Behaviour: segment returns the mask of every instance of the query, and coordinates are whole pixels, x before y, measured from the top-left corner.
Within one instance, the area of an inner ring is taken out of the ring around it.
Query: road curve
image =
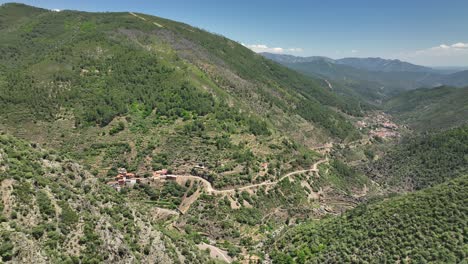
[[[229,189],[221,190],[214,189],[211,183],[205,179],[198,176],[188,175],[177,175],[178,178],[183,179],[188,179],[197,180],[205,186],[207,193],[212,194],[220,194],[235,193],[237,189],[240,191],[259,187],[264,186],[276,185],[277,184],[286,178],[288,178],[295,175],[313,171],[318,172],[318,165],[328,161],[328,157],[320,160],[313,164],[311,169],[300,170],[291,172],[286,174],[277,180],[270,182],[269,181],[261,183],[248,185],[246,186]]]

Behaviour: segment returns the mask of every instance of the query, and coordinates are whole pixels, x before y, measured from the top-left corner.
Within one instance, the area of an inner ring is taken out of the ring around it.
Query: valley
[[[463,263],[467,258],[466,188],[468,168],[468,96],[464,71],[442,71],[401,61],[376,58],[350,58],[304,57],[254,52],[245,45],[218,34],[183,23],[137,12],[87,12],[68,10],[56,11],[9,2],[0,7],[0,263],[268,263]]]

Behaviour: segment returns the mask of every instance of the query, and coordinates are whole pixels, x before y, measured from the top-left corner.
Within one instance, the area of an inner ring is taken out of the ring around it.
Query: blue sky
[[[132,1],[128,0],[82,0],[78,1],[64,0],[32,0],[20,2],[50,9],[72,9],[88,11],[132,11],[155,15],[183,22],[218,33],[244,44],[257,51],[270,51],[301,56],[321,55],[334,58],[349,57],[371,57],[396,58],[424,65],[439,66],[468,66],[468,0],[354,0],[290,0],[286,1],[264,0],[151,0]]]

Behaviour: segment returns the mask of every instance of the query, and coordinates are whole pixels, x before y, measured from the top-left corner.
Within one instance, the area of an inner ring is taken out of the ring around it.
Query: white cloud
[[[443,44],[438,45],[440,46],[430,48],[429,50],[435,51],[440,50],[459,50],[468,49],[468,43],[459,42],[451,45]],[[418,52],[423,52],[427,51],[427,49],[425,50],[421,50]]]
[[[451,46],[451,47],[459,49],[468,49],[468,43],[464,43],[458,42],[460,43],[456,43],[452,45]]]
[[[413,56],[422,56],[420,55],[427,56],[455,56],[464,54],[468,54],[468,43],[465,43],[460,42],[449,45],[445,44],[444,44],[426,49],[420,50],[414,52]]]
[[[301,48],[290,48],[274,47],[270,47],[264,44],[241,44],[257,53],[263,52],[278,53],[278,54],[285,53],[290,53],[301,52],[304,50]]]
[[[449,46],[445,44],[442,44],[436,47],[431,48],[431,50],[433,50],[436,49],[434,50],[441,49],[450,49],[450,46]]]
[[[411,52],[401,53],[399,57],[404,60],[408,60],[416,63],[428,65],[466,65],[468,62],[468,43],[459,42],[452,44],[446,44],[444,43],[437,46],[432,47]]]
[[[358,53],[359,51],[355,49],[351,50],[351,53]]]

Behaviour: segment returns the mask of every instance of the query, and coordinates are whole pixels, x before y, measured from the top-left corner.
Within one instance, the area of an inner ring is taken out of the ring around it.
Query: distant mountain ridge
[[[385,59],[378,57],[361,58],[353,57],[349,57],[338,59],[333,59],[323,56],[313,56],[303,57],[291,55],[283,54],[277,54],[264,52],[260,54],[265,57],[280,63],[302,63],[319,61],[323,61],[337,64],[350,66],[358,69],[362,69],[370,71],[395,72],[405,71],[406,72],[437,72],[437,71],[429,67],[417,65],[396,59]]]
[[[281,63],[302,63],[320,61],[324,61],[328,62],[335,63],[335,60],[332,59],[324,56],[317,56],[301,57],[292,55],[282,54],[277,54],[273,53],[263,52],[264,53],[259,53],[263,56],[274,61]]]
[[[353,67],[370,71],[396,72],[435,72],[435,70],[431,68],[423,66],[413,64],[395,59],[383,59],[378,57],[376,58],[346,58],[335,60],[336,63],[351,66]]]
[[[326,79],[333,82],[333,87],[343,93],[348,95],[357,94],[371,102],[379,102],[383,99],[388,98],[402,92],[419,88],[430,88],[445,85],[459,87],[463,87],[468,85],[468,70],[453,72],[421,66],[398,60],[388,60],[380,58],[346,58],[335,60],[325,57],[314,56],[312,57],[298,57],[290,55],[286,55],[266,53],[262,53],[263,56],[282,64],[292,69],[312,77]]]

